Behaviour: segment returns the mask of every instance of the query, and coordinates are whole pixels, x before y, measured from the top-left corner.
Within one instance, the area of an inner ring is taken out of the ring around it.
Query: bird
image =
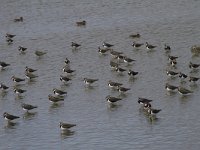
[[[61,82],[66,83],[71,80],[71,79],[65,76],[60,75],[60,81],[63,81]]]
[[[19,88],[14,87],[16,88],[13,89],[16,94],[20,94],[19,95],[24,93],[25,92],[27,91]]]
[[[12,115],[6,112],[4,112],[3,115],[4,119],[10,121],[20,118],[19,116]]]
[[[76,124],[72,124],[60,122],[59,125],[61,130],[67,130],[75,126],[76,126]]]
[[[112,88],[119,88],[117,87],[124,85],[122,83],[114,82],[110,80],[108,82],[108,86]]]
[[[171,48],[169,45],[165,44],[164,46],[164,50],[167,52],[168,52],[172,49]]]
[[[113,69],[117,68],[119,65],[119,64],[113,61],[110,61],[110,67]]]
[[[130,88],[126,88],[121,86],[118,86],[118,90],[120,93],[124,93],[130,90]]]
[[[63,70],[64,73],[71,74],[75,72],[75,70],[72,70],[66,67],[64,67]]]
[[[142,105],[144,105],[144,104],[152,102],[153,100],[145,98],[138,97],[138,103]]]
[[[134,34],[129,35],[130,38],[140,38],[142,36],[138,33]]]
[[[116,66],[115,71],[121,73],[127,70],[119,67],[117,67]]]
[[[133,71],[129,69],[128,71],[128,75],[131,77],[135,77],[138,73],[138,72]]]
[[[193,82],[194,83],[200,79],[199,77],[195,77],[189,76],[189,82]]]
[[[168,60],[171,61],[177,61],[175,60],[179,57],[177,56],[168,55]]]
[[[90,85],[95,82],[99,80],[97,79],[85,78],[84,77],[84,82],[86,85]]]
[[[102,44],[104,48],[110,48],[114,46],[114,45],[104,42],[102,43],[104,44]]]
[[[123,60],[124,62],[124,57],[126,56],[124,56],[120,54],[121,55],[116,55],[115,58],[119,60],[117,61]]]
[[[18,50],[22,53],[24,53],[27,49],[27,48],[20,46],[19,45]]]
[[[25,71],[25,76],[30,80],[38,77],[39,76],[35,75],[32,73]]]
[[[0,89],[4,90],[4,91],[8,89],[10,87],[8,87],[2,83],[0,83]]]
[[[107,102],[110,103],[116,103],[118,101],[123,100],[121,98],[113,97],[112,98],[109,94],[106,98]]]
[[[33,72],[37,71],[37,69],[33,69],[27,66],[25,67],[25,71],[29,73],[33,73]]]
[[[0,68],[3,69],[4,69],[8,66],[9,66],[11,65],[5,62],[1,61],[0,62]]]
[[[157,47],[158,46],[150,45],[147,41],[146,43],[146,48],[150,50],[151,50]]]
[[[30,110],[37,108],[39,106],[36,106],[28,104],[22,103],[21,106],[23,109],[24,110],[27,112]]]
[[[77,48],[81,46],[82,45],[74,42],[71,42],[71,47],[76,49]]]
[[[14,22],[23,22],[23,17],[18,17],[20,18],[16,18],[15,17]]]
[[[178,89],[178,87],[170,84],[168,83],[166,83],[165,88],[167,91],[174,91]]]
[[[55,103],[62,101],[64,101],[64,98],[60,97],[53,96],[49,94],[48,97],[49,101]]]
[[[132,45],[134,48],[138,48],[142,46],[143,45],[145,45],[143,43],[139,43],[133,42]]]
[[[189,68],[193,69],[197,69],[200,65],[200,64],[196,64],[191,62],[189,64]]]
[[[179,77],[182,79],[186,79],[188,76],[185,74],[181,72],[179,72]]]
[[[19,82],[25,81],[26,80],[15,76],[12,76],[11,78],[14,82],[18,83]]]
[[[40,57],[46,54],[47,54],[47,52],[36,50],[35,53],[36,56]]]
[[[65,60],[65,64],[67,65],[70,64],[70,61],[67,57]]]
[[[174,66],[178,63],[177,62],[176,60],[170,60],[169,64],[173,67],[176,67]]]
[[[150,115],[155,115],[161,111],[161,109],[156,109],[150,108],[149,107],[148,112]]]
[[[17,35],[6,33],[6,36],[5,37],[9,39],[11,39],[15,37]]]
[[[54,94],[58,96],[60,96],[66,94],[67,94],[67,92],[54,88],[53,91]]]
[[[120,55],[124,53],[123,52],[113,51],[115,50],[110,50],[110,52],[111,56],[116,58]]]
[[[194,92],[192,91],[182,87],[178,87],[178,92],[182,95],[188,95]]]
[[[104,54],[111,49],[107,48],[104,48],[98,47],[98,51],[100,54]]]
[[[179,74],[178,72],[174,72],[174,71],[169,70],[165,72],[167,73],[166,74],[171,77],[174,77]]]
[[[136,60],[129,58],[126,56],[124,56],[123,59],[125,63],[130,63],[136,61]]]
[[[79,26],[85,26],[86,25],[86,21],[84,20],[82,21],[80,21],[76,22],[76,25]]]

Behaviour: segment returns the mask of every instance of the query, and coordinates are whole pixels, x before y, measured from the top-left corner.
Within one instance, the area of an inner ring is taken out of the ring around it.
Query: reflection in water
[[[31,120],[39,113],[35,112],[26,112],[23,114],[23,118],[26,120]]]
[[[19,124],[17,123],[13,123],[15,122],[8,121],[4,127],[7,129],[15,129],[15,125],[16,126]]]
[[[62,103],[52,103],[49,108],[49,111],[59,108],[65,105],[63,104],[65,103],[60,102]]]
[[[6,96],[8,92],[6,91],[2,91],[0,95],[2,96],[0,97],[5,97]]]
[[[60,133],[61,139],[65,139],[75,134],[75,131],[67,130],[62,130]]]
[[[32,85],[36,83],[37,80],[35,79],[29,79],[27,83],[29,84],[27,85]]]
[[[120,107],[122,106],[120,104],[116,104],[110,103],[106,106],[109,106],[107,108],[111,111],[115,111]]]
[[[25,96],[17,94],[15,97],[15,100],[20,100],[24,98]]]
[[[151,115],[146,111],[148,110],[146,110],[142,107],[140,107],[139,111],[141,115],[142,113],[144,117],[145,115],[145,117],[150,124],[152,124],[158,121],[159,121],[159,117],[158,119],[156,115]]]

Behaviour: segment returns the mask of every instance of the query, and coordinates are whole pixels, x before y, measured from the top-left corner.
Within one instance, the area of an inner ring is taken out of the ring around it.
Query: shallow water
[[[190,149],[198,149],[200,145],[199,138],[199,103],[199,83],[192,85],[187,81],[184,86],[195,91],[191,96],[183,97],[177,93],[171,94],[166,92],[164,88],[166,82],[176,85],[181,85],[179,78],[170,79],[166,76],[167,62],[167,55],[163,49],[165,42],[172,47],[171,55],[179,56],[176,70],[199,77],[199,70],[191,74],[188,65],[189,61],[200,63],[200,57],[191,57],[190,47],[195,44],[199,44],[200,1],[174,0],[164,1],[152,0],[146,1],[138,0],[134,1],[130,0],[121,1],[113,0],[108,1],[78,0],[56,0],[49,1],[41,0],[36,1],[24,0],[16,1],[12,0],[6,1],[1,0],[0,11],[0,60],[12,64],[8,68],[0,72],[0,81],[10,87],[7,93],[0,93],[0,114],[6,111],[12,114],[18,115],[22,118],[15,121],[15,125],[8,126],[1,116],[0,121],[0,149],[30,149],[93,149],[97,150],[108,149],[179,149],[183,150]],[[129,79],[127,72],[121,75],[111,70],[109,66],[111,55],[100,56],[97,51],[104,41],[114,44],[114,50],[120,51],[136,61],[131,65],[122,64],[122,68],[132,69],[140,73],[134,80]],[[10,78],[14,75],[25,78],[24,71],[25,65],[39,70],[35,73],[39,76],[34,82],[25,82],[20,86],[28,91],[21,97],[17,97],[13,91],[14,84]],[[115,107],[109,107],[105,99],[106,95],[119,96],[118,92],[110,89],[107,85],[108,80],[118,81],[131,89]],[[151,120],[141,111],[137,100],[139,96],[153,99],[152,107],[163,110],[157,116],[157,120]],[[66,56],[71,61],[70,65],[76,72],[67,86],[63,85],[59,79]],[[133,39],[129,39],[129,34],[137,32],[141,33],[141,38],[137,42],[148,42],[158,47],[150,53],[143,47],[137,50],[131,46]],[[64,102],[53,106],[48,100],[48,94],[52,93],[52,88],[60,88],[68,92]],[[31,115],[27,115],[20,107],[22,102],[38,105]],[[60,121],[78,124],[69,132],[60,132],[59,125]],[[100,79],[91,88],[86,87],[83,82],[84,77]],[[5,42],[5,33],[16,34],[13,44],[9,45]],[[36,58],[34,50],[43,50],[48,53],[40,58]],[[87,20],[87,27],[76,27],[75,21]],[[82,45],[80,49],[72,50],[71,45],[72,40]],[[20,45],[28,48],[26,54],[22,55],[17,49]],[[20,16],[24,16],[24,23],[14,23],[13,19]]]

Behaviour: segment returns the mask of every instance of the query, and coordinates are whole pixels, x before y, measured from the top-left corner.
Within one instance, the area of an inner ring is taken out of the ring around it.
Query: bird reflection
[[[26,112],[23,114],[23,118],[26,120],[32,120],[37,114],[37,112]]]
[[[111,103],[107,105],[109,110],[111,111],[115,111],[116,110],[120,107],[122,106],[119,104],[118,104]]]
[[[62,130],[60,133],[61,138],[64,139],[68,138],[69,137],[74,135],[75,133],[75,131],[67,130]]]
[[[15,129],[15,126],[19,124],[14,122],[8,121],[5,126],[6,129]]]
[[[59,108],[63,106],[65,104],[63,103],[52,103],[50,107],[49,106],[49,110],[51,110]]]

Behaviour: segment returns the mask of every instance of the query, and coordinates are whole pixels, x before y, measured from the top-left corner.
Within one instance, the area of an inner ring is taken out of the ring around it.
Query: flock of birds
[[[125,56],[123,52],[113,50],[114,45],[106,42],[102,42],[102,47],[98,47],[98,52],[102,55],[110,54],[112,58],[110,61],[110,65],[111,69],[120,74],[127,73],[130,78],[134,78],[138,76],[138,72],[133,70],[121,67],[121,63],[126,63],[128,66],[137,61],[127,56]],[[179,87],[169,83],[166,83],[165,87],[168,92],[174,92],[178,91],[182,95],[188,95],[194,92],[181,86],[188,78],[188,81],[193,83],[197,82],[200,78],[198,77],[190,76],[182,72],[174,71],[176,69],[177,61],[178,57],[170,55],[171,49],[169,45],[164,45],[165,52],[168,53],[168,58],[171,69],[167,69],[166,74],[171,78],[175,78],[178,76],[181,80],[181,84]],[[141,106],[142,110],[152,119],[156,119],[156,114],[162,110],[153,108],[151,103],[152,101],[151,99],[139,97],[138,102]],[[60,79],[64,84],[68,84],[75,71],[71,69],[70,65],[70,61],[67,57],[64,62],[66,64],[63,68],[63,72],[67,75],[60,75]],[[64,101],[65,95],[67,95],[67,92],[60,89],[55,88],[52,90],[54,94],[49,94],[48,97],[49,101],[53,103],[58,103]],[[120,94],[126,94],[131,88],[123,87],[123,83],[116,82],[111,80],[108,81],[108,86],[113,89],[119,91]],[[19,96],[27,91],[17,86],[17,85],[25,81],[25,78],[15,77],[17,76],[12,76],[11,78],[14,83],[16,83],[13,90]],[[25,66],[25,75],[28,80],[31,81],[38,77],[35,73],[38,70]],[[147,50],[151,51],[157,47],[148,43],[141,43],[133,42],[132,45],[133,48],[138,49],[143,46],[145,46]],[[123,99],[120,97],[116,97],[109,95],[105,98],[110,105],[116,105],[118,101],[120,101]],[[3,116],[10,124],[14,120],[21,117],[17,116],[4,111]],[[21,106],[28,114],[32,110],[38,107],[30,104],[22,103]],[[99,79],[89,78],[84,78],[83,80],[87,87],[92,86]],[[75,124],[60,122],[59,126],[63,130],[67,130],[77,125]],[[14,40],[13,40],[16,35],[7,33],[5,36],[8,44],[12,44]],[[188,67],[194,71],[198,69],[200,65],[190,62]],[[1,70],[5,70],[11,64],[1,61],[0,62]],[[35,55],[38,57],[42,57],[48,52],[35,50]],[[0,86],[1,92],[6,92],[10,88],[1,82]],[[82,45],[78,43],[72,42],[70,46],[74,49],[78,49]],[[21,53],[25,54],[27,49],[26,47],[19,46],[18,49]],[[139,39],[141,35],[138,33],[130,35],[130,38],[135,39]],[[84,21],[76,22],[76,26],[85,26],[87,21],[83,20]],[[14,22],[23,22],[23,16],[18,18],[14,19]]]

